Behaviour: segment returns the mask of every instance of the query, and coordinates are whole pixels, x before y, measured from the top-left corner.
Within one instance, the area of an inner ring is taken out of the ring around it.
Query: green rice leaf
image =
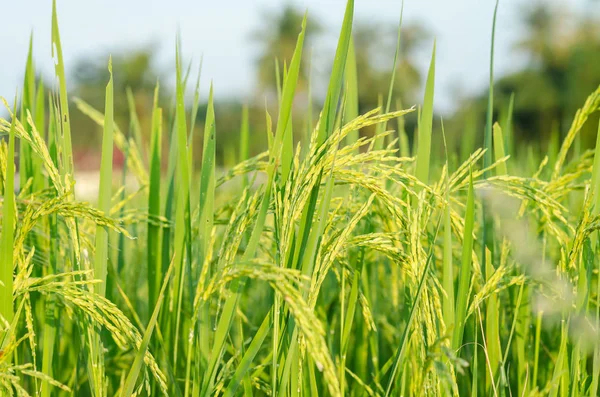
[[[418,148],[416,170],[415,176],[424,183],[428,183],[429,177],[430,160],[431,152],[431,143],[433,116],[434,87],[435,85],[435,61],[436,45],[434,41],[433,50],[426,85],[423,109],[419,118],[418,137]]]

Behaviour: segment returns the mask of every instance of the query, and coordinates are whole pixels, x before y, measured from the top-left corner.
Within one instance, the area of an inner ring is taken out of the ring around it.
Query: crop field
[[[129,126],[114,122],[115,98],[111,60],[103,108],[97,108],[69,93],[55,3],[52,18],[53,81],[37,79],[31,49],[18,97],[3,98],[0,127],[0,396],[9,396],[403,396],[597,396],[600,392],[600,284],[599,279],[600,149],[581,149],[579,134],[600,108],[600,87],[589,87],[589,96],[569,118],[571,126],[552,153],[538,148],[516,155],[512,124],[513,103],[499,116],[494,112],[493,67],[495,14],[493,19],[487,116],[479,128],[481,140],[445,135],[443,119],[434,115],[436,48],[434,42],[422,103],[400,106],[391,89],[383,94],[382,106],[360,115],[353,32],[354,0],[348,0],[326,94],[317,112],[308,106],[303,113],[306,128],[297,131],[295,102],[305,49],[306,19],[299,29],[293,57],[278,70],[278,112],[264,112],[266,131],[249,131],[248,112],[244,110],[233,154],[235,165],[222,169],[216,150],[220,138],[212,87],[208,98],[199,98],[200,75],[189,71],[176,46],[175,97],[166,102],[157,83],[150,122],[142,123],[131,103]],[[86,202],[75,193],[77,182],[70,119],[76,111],[96,122],[102,132],[98,196]],[[250,157],[248,146],[258,133],[268,142],[261,153]],[[118,150],[125,158],[123,170],[113,170],[113,154]],[[408,116],[418,119],[414,140],[404,124]],[[194,125],[199,111],[205,112],[205,126]],[[459,148],[463,158],[448,148]]]

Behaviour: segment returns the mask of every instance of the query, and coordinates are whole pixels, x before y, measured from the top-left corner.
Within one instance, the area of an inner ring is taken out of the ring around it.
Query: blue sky
[[[173,58],[175,35],[179,28],[183,41],[183,56],[198,61],[204,55],[203,79],[205,88],[211,78],[215,83],[215,95],[221,97],[246,95],[251,91],[257,50],[248,37],[250,32],[260,25],[264,10],[275,10],[288,0],[158,0],[58,0],[59,19],[67,72],[78,58],[150,43],[156,44],[160,50],[159,66],[168,71],[168,62]],[[452,110],[457,92],[472,93],[487,85],[493,0],[405,0],[405,21],[421,21],[437,38],[436,105],[442,112]],[[47,77],[51,76],[50,39],[51,0],[4,0],[2,6],[3,19],[0,34],[2,53],[0,60],[0,96],[12,97],[22,78],[30,31],[34,31],[34,54],[37,65]],[[526,60],[514,50],[514,44],[522,32],[518,22],[519,8],[530,0],[501,0],[498,16],[496,54],[496,73],[503,74],[520,67]],[[315,50],[323,59],[315,65],[326,65],[333,57],[336,40],[344,13],[345,0],[289,0],[320,20],[327,30]],[[400,0],[356,0],[355,20],[396,24],[402,7]],[[589,0],[548,0],[544,2],[563,4],[572,9],[600,11],[600,2]],[[419,67],[426,71],[432,43],[428,43],[418,57]],[[390,66],[394,56],[389,53]]]

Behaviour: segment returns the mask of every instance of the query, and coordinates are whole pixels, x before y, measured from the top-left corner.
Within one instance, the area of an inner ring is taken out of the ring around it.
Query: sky
[[[125,50],[140,45],[156,45],[159,49],[159,68],[168,74],[174,74],[171,62],[174,58],[175,38],[179,30],[183,43],[182,56],[197,62],[203,57],[202,81],[205,88],[213,80],[216,98],[245,97],[252,91],[255,73],[254,64],[259,48],[251,41],[250,34],[264,23],[264,11],[277,11],[286,1],[308,10],[309,20],[316,17],[326,29],[315,50],[322,58],[314,65],[326,65],[331,62],[344,13],[346,0],[168,0],[58,0],[59,23],[67,74],[78,58]],[[434,37],[437,43],[436,68],[436,108],[442,112],[452,112],[460,96],[476,93],[488,85],[492,18],[495,1],[491,0],[404,0],[404,22],[421,22],[432,34],[431,42],[424,44],[416,59],[422,74],[426,73]],[[51,0],[0,0],[3,18],[0,27],[0,96],[11,98],[22,81],[30,32],[34,33],[34,54],[36,65],[48,80],[53,68],[50,49]],[[501,0],[498,12],[495,59],[495,74],[502,75],[522,67],[527,61],[514,47],[523,32],[519,19],[522,6],[533,0]],[[355,20],[376,23],[397,24],[401,8],[401,0],[355,0]],[[586,0],[541,0],[546,3],[557,3],[575,10],[599,13],[600,1]],[[394,56],[392,51],[388,56],[390,67]]]

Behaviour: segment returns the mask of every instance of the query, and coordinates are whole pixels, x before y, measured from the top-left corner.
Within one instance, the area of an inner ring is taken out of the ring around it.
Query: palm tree
[[[508,103],[508,98],[514,91],[516,100],[514,120],[515,131],[532,139],[547,137],[551,130],[556,125],[564,135],[576,110],[582,105],[589,93],[600,84],[600,73],[596,65],[600,64],[600,30],[595,20],[589,15],[576,15],[563,8],[553,7],[546,2],[537,2],[522,9],[522,21],[526,32],[523,39],[515,47],[528,56],[530,63],[522,70],[503,77],[496,82],[495,92],[499,103]],[[544,136],[533,136],[534,131],[538,135],[541,131]]]
[[[156,55],[153,45],[128,51],[121,51],[112,55],[114,75],[115,109],[115,122],[126,131],[129,124],[129,107],[126,92],[129,88],[135,99],[137,112],[141,123],[145,125],[148,121],[152,106],[152,100],[154,87],[159,77],[154,60]],[[99,110],[104,110],[105,87],[109,78],[107,66],[108,55],[103,54],[97,57],[81,58],[75,65],[73,72],[75,95]],[[101,135],[97,133],[97,127],[88,117],[78,112],[73,112],[72,117],[73,128],[78,133],[73,135],[74,145],[88,147],[100,142]],[[161,91],[162,95],[167,95],[165,91],[167,87],[162,86]]]
[[[258,89],[263,92],[276,93],[276,76],[275,61],[279,62],[281,69],[284,63],[289,64],[294,51],[304,15],[288,2],[278,13],[267,12],[261,21],[265,21],[262,26],[253,32],[252,39],[261,47],[260,54],[257,59],[257,77]],[[321,24],[313,18],[309,18],[307,25],[304,48],[311,48],[312,41],[321,31]],[[302,60],[297,90],[301,91],[307,87],[308,68],[307,63],[309,58],[305,53]]]
[[[361,22],[354,30],[354,37],[358,77],[359,105],[361,113],[370,110],[377,106],[379,95],[387,96],[392,75],[393,60],[397,35],[395,26],[388,26]],[[401,49],[396,67],[396,72],[393,90],[393,98],[400,99],[403,104],[410,105],[418,102],[417,96],[421,83],[421,75],[411,58],[415,49],[427,38],[428,34],[422,26],[417,24],[411,24],[402,28],[401,35]]]

